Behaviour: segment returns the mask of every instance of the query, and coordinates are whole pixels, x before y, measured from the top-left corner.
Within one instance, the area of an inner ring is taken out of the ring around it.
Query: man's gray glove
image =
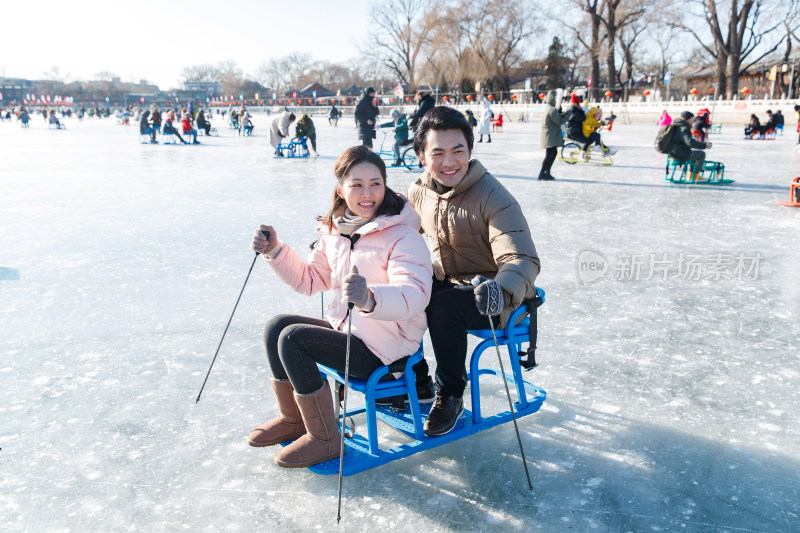
[[[494,280],[489,280],[483,276],[479,275],[470,281],[474,287],[474,295],[477,308],[480,314],[490,316],[495,316],[500,314],[507,305],[507,299],[500,285]]]
[[[359,309],[369,312],[374,309],[375,303],[367,286],[367,281],[363,276],[359,275],[357,267],[353,264],[351,273],[345,276],[342,281],[342,300],[345,304],[349,302]]]

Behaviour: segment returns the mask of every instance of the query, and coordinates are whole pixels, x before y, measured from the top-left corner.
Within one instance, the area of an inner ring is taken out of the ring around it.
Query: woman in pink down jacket
[[[432,281],[432,268],[429,250],[419,232],[420,217],[405,198],[386,187],[386,167],[381,158],[365,146],[347,149],[337,160],[334,170],[337,182],[332,205],[327,215],[319,219],[318,231],[321,235],[305,262],[287,245],[278,239],[274,228],[263,224],[255,233],[251,247],[263,256],[279,277],[298,292],[308,295],[333,289],[332,303],[328,306],[325,320],[286,314],[275,316],[266,325],[264,339],[279,416],[253,430],[247,439],[251,446],[268,446],[297,438],[275,456],[274,463],[284,467],[303,467],[339,457],[340,439],[330,387],[317,370],[316,362],[344,371],[348,312],[347,302],[353,302],[349,372],[352,377],[365,379],[376,369],[415,352],[427,327],[425,309],[429,301]]]

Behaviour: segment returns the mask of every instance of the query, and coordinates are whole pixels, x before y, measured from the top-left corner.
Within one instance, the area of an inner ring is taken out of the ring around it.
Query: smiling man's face
[[[446,187],[454,187],[463,179],[467,172],[471,154],[464,133],[459,129],[437,130],[430,129],[427,134],[424,152],[420,156],[421,161],[429,170],[433,178]]]

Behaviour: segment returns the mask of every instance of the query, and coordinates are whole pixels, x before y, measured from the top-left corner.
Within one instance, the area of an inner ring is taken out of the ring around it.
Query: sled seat
[[[692,160],[687,160],[686,162],[682,162],[674,158],[670,155],[667,159],[667,162],[665,179],[674,183],[691,183],[693,175],[697,172],[697,168],[695,164]]]
[[[177,139],[175,135],[171,132],[166,132],[166,131],[162,133],[162,143],[166,145],[167,144],[177,144]]]
[[[470,384],[472,415],[473,423],[478,423],[482,420],[480,412],[480,391],[479,376],[485,374],[495,375],[514,383],[516,387],[518,399],[515,405],[518,411],[527,408],[529,404],[522,375],[522,369],[530,370],[536,366],[535,355],[537,336],[537,310],[545,301],[545,291],[537,286],[535,298],[522,303],[510,316],[504,329],[494,329],[498,345],[507,347],[511,369],[511,375],[502,376],[499,370],[480,368],[479,364],[481,355],[489,348],[494,348],[494,339],[491,329],[469,330],[468,333],[482,339],[473,351],[470,360],[470,371],[468,377]],[[530,344],[525,352],[521,349],[524,342]],[[522,318],[525,314],[529,315]]]
[[[413,425],[413,433],[418,441],[424,437],[422,418],[416,390],[416,377],[412,367],[423,359],[424,355],[422,343],[419,348],[414,354],[405,357],[389,365],[385,365],[375,370],[366,380],[349,377],[348,382],[349,388],[364,395],[366,404],[364,408],[353,410],[348,409],[347,417],[365,412],[367,419],[367,436],[369,453],[375,455],[380,452],[378,443],[376,399],[385,398],[407,394],[409,399],[408,405],[411,409]],[[338,383],[344,384],[345,378],[344,373],[321,364],[317,364],[323,378],[330,377]],[[402,372],[401,378],[393,379],[389,373]]]

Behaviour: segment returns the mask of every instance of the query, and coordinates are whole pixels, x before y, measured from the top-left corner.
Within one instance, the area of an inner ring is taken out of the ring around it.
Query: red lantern
[[[645,95],[643,96],[648,96],[652,93],[651,92],[650,90],[645,90],[643,94]]]
[[[611,97],[613,96],[613,92],[609,90],[610,91],[607,91],[603,94],[607,97]]]
[[[542,100],[546,97],[546,94],[544,93],[539,93],[538,97]]]
[[[698,90],[696,88],[692,88],[689,92],[691,95],[695,95],[698,94]]]
[[[512,100],[516,100],[517,99],[517,95],[515,94],[511,96]]]
[[[746,87],[744,87],[740,92],[745,95],[750,94],[750,89]]]
[[[466,97],[467,101],[471,101],[472,100],[472,96],[471,95],[467,95]]]
[[[392,104],[395,100],[395,98],[393,97],[392,98],[391,96],[390,101]]]
[[[332,98],[330,101],[331,104],[334,104],[335,102],[334,98],[333,100]]]
[[[491,93],[489,96],[488,94],[488,98],[490,101],[494,99],[494,97]]]
[[[411,98],[410,100],[410,97],[406,97],[405,100],[406,102],[410,102]]]
[[[445,101],[449,101],[449,97],[448,96],[444,96],[443,99]]]

